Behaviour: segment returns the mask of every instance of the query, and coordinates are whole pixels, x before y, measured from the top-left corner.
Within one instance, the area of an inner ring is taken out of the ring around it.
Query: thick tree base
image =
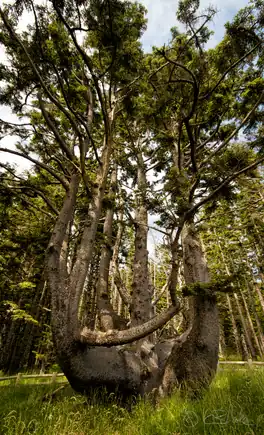
[[[67,347],[67,352],[58,352],[58,361],[70,384],[75,391],[86,395],[90,395],[97,390],[104,390],[107,394],[116,393],[125,400],[134,396],[143,395],[145,383],[144,374],[144,366],[139,356],[132,351],[126,350],[124,346],[120,347],[90,347],[80,343],[75,343]]]
[[[74,390],[89,397],[98,397],[104,400],[111,395],[117,399],[119,403],[125,406],[132,403],[137,397],[150,397],[152,401],[171,394],[175,388],[183,388],[185,384],[193,398],[198,396],[200,391],[209,385],[214,376],[217,365],[217,354],[209,355],[204,347],[201,351],[187,339],[183,344],[177,340],[167,340],[159,344],[147,355],[140,355],[127,346],[105,347],[91,347],[77,342],[64,348],[64,352],[59,352],[59,363],[71,386]]]

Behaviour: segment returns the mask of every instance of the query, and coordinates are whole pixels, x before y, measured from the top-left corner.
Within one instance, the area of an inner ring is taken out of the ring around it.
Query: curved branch
[[[44,201],[48,207],[54,214],[58,216],[59,214],[58,210],[55,207],[49,198],[41,191],[31,186],[25,186],[27,185],[23,186],[9,187],[13,190],[30,190],[38,194]],[[11,173],[16,177],[17,176],[7,168],[4,168]],[[19,179],[24,182],[25,182],[25,180],[19,177],[17,177]],[[0,162],[0,166],[3,167],[5,167],[5,165],[2,165]],[[29,194],[28,196],[32,198],[31,194],[30,196]],[[26,194],[28,193],[24,192],[25,195],[28,195]]]
[[[166,59],[167,63],[171,63],[177,67],[181,68],[185,71],[190,75],[191,75],[192,79],[193,79],[193,83],[198,87],[197,81],[195,76],[191,70],[187,67],[179,62],[178,62],[167,57],[167,56],[164,52],[163,55],[165,59]]]
[[[35,192],[43,199],[46,204],[55,215],[59,215],[59,212],[55,207],[49,198],[41,191],[32,187],[25,186],[26,189],[29,189]]]
[[[127,330],[119,331],[115,330],[104,333],[89,330],[87,327],[83,328],[80,332],[80,335],[75,340],[94,346],[105,346],[109,347],[119,345],[131,343],[135,341],[145,337],[160,328],[164,325],[180,311],[180,306],[178,305],[176,306],[172,306],[164,312],[159,314],[151,319],[147,322],[143,324],[133,327]]]
[[[52,169],[47,165],[43,163],[38,161],[31,157],[22,153],[4,148],[0,148],[0,151],[5,152],[16,155],[20,157],[22,157],[30,161],[48,172],[61,183],[65,190],[67,191],[69,187],[69,184],[67,180],[63,177],[59,175],[58,174],[57,172]]]
[[[186,116],[185,116],[184,120],[190,120],[193,115],[198,101],[199,95],[199,88],[198,83],[194,74],[191,70],[184,65],[178,62],[167,57],[165,53],[164,52],[164,57],[167,61],[167,62],[171,63],[177,67],[181,68],[182,69],[188,73],[192,77],[192,81],[190,81],[190,84],[192,84],[194,93],[193,98],[193,102],[192,107],[190,113]]]
[[[207,22],[211,20],[211,19],[214,14],[211,14],[211,16],[207,16],[205,21],[204,22],[195,32],[196,33],[192,35],[181,48],[180,55],[184,52],[185,49],[194,38],[203,28],[207,23]],[[158,72],[168,65],[169,65],[169,62],[166,62],[158,68],[148,76],[149,79]],[[172,71],[173,74],[175,68],[173,68]],[[169,50],[172,50],[174,48],[169,48]],[[198,17],[201,18],[202,16]]]
[[[23,201],[31,207],[37,210],[41,213],[49,217],[50,218],[55,219],[55,218],[52,214],[37,206],[23,197],[22,196],[22,201]]]

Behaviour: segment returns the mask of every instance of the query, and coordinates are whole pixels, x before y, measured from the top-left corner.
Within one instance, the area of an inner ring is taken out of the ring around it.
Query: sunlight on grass
[[[43,396],[48,392],[52,392],[57,387],[51,386],[43,386],[22,385],[17,387],[13,386],[2,386],[0,400],[0,435],[23,435],[27,434],[44,435],[179,435],[191,434],[230,435],[252,434],[257,435],[264,435],[264,369],[241,371],[226,369],[218,374],[210,389],[204,395],[202,399],[191,401],[183,398],[177,393],[168,399],[163,399],[155,409],[148,401],[139,400],[131,411],[119,407],[113,399],[98,403],[95,397],[87,400],[82,396],[75,394],[69,386],[57,394],[55,401],[43,401]]]

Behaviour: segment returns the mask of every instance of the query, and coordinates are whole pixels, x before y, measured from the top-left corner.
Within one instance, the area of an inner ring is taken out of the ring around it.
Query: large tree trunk
[[[152,378],[151,367],[149,371],[143,357],[124,346],[118,346],[127,343],[131,343],[150,334],[163,325],[175,315],[178,310],[173,306],[167,311],[143,324],[126,331],[109,331],[102,333],[90,330],[86,328],[81,329],[78,317],[78,303],[72,310],[71,303],[72,299],[76,303],[76,295],[73,299],[72,295],[74,288],[70,285],[76,281],[68,278],[63,280],[60,273],[61,261],[60,251],[65,238],[66,230],[74,209],[78,185],[78,176],[73,175],[66,197],[52,236],[49,248],[49,261],[48,265],[49,275],[49,280],[52,292],[53,331],[55,348],[60,366],[74,389],[81,392],[87,392],[92,388],[101,386],[112,392],[118,388],[124,396],[144,393],[148,380]],[[81,253],[81,263],[82,273],[81,280],[83,280],[83,268],[87,268],[88,255],[82,257],[82,252],[76,255],[79,262]],[[103,192],[98,192],[97,204],[101,208],[100,200]],[[98,220],[98,213],[95,213],[91,218]],[[77,277],[75,266],[72,273]],[[84,236],[83,244],[87,239],[87,235]],[[85,249],[91,249],[91,243]],[[93,228],[96,223],[90,222]],[[92,234],[95,238],[94,228]],[[82,250],[86,247],[82,245]]]
[[[162,382],[162,392],[166,394],[171,393],[176,386],[183,385],[192,389],[192,391],[199,390],[204,386],[208,385],[216,372],[218,361],[219,337],[219,325],[217,304],[215,295],[198,294],[192,297],[192,304],[193,318],[191,327],[180,337],[176,340],[166,364]],[[184,255],[184,274],[186,285],[198,282],[203,283],[209,283],[209,275],[204,253],[198,236],[191,225],[186,226],[183,231],[182,240]]]
[[[111,176],[110,201],[112,201],[111,206],[107,209],[104,224],[103,233],[104,239],[102,249],[98,275],[97,290],[97,305],[100,329],[106,331],[116,329],[125,329],[127,323],[126,319],[115,312],[110,300],[109,278],[110,266],[112,254],[112,232],[114,213],[114,201],[117,185],[117,169],[114,169]]]
[[[174,347],[167,363],[165,358],[161,365],[157,355],[148,339],[141,340],[151,334],[170,320],[179,310],[179,304],[172,306],[164,312],[152,318],[152,306],[148,275],[147,232],[147,213],[144,201],[144,191],[146,187],[146,178],[140,161],[139,178],[141,189],[136,218],[135,255],[133,285],[133,324],[129,330],[108,330],[104,332],[93,331],[86,327],[82,328],[79,316],[79,303],[91,261],[98,223],[101,213],[109,161],[109,150],[104,157],[102,167],[98,172],[98,187],[94,196],[77,254],[75,263],[69,275],[65,274],[65,259],[61,255],[62,245],[67,250],[67,229],[74,212],[76,197],[80,178],[78,174],[73,174],[63,207],[56,223],[49,247],[49,260],[48,264],[49,282],[52,292],[53,333],[55,346],[60,366],[74,389],[81,392],[87,392],[91,389],[101,387],[105,388],[110,392],[118,390],[124,397],[149,392],[161,383],[160,370],[166,362],[163,384],[164,391],[168,391],[178,382],[186,381],[192,385],[208,383],[217,367],[219,331],[218,324],[218,316],[215,296],[196,295],[193,299],[193,321],[192,326],[177,343],[169,342],[167,348]],[[209,279],[206,263],[198,237],[189,228],[183,238],[185,277],[186,284],[196,282],[207,283]],[[102,272],[108,264],[108,260],[103,263]],[[132,346],[125,345],[133,342]]]
[[[146,201],[146,196],[147,182],[145,169],[142,155],[140,152],[137,157],[138,168],[137,171],[137,181],[138,185],[137,200],[137,206],[135,214],[135,251],[133,269],[132,298],[132,311],[131,315],[132,321],[132,325],[138,325],[150,319],[153,313],[152,302],[152,295],[150,291],[149,281],[148,260],[147,240],[148,230],[148,215]]]

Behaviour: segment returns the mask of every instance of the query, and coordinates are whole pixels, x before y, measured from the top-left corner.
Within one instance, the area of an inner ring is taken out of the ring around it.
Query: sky
[[[170,38],[170,30],[173,26],[177,26],[176,13],[178,2],[177,0],[141,0],[141,2],[148,10],[148,28],[142,39],[143,46],[146,51],[150,50],[152,46],[160,46],[167,42]],[[215,46],[220,41],[224,34],[224,25],[227,21],[231,20],[238,11],[240,9],[248,4],[248,0],[200,0],[200,10],[202,11],[210,5],[217,8],[218,12],[211,27],[215,33],[210,42],[208,43],[210,48]]]
[[[148,27],[142,38],[142,44],[145,51],[147,52],[151,51],[152,46],[161,46],[169,41],[170,37],[170,28],[177,26],[176,13],[178,2],[177,0],[142,0],[140,1],[148,10]],[[248,4],[248,0],[200,0],[200,6],[201,12],[210,5],[216,7],[218,11],[211,26],[211,30],[215,32],[208,44],[208,48],[214,47],[222,39],[225,30],[224,25],[227,21],[231,21],[235,14],[242,8]],[[16,163],[21,171],[29,168],[31,164],[24,159],[3,153],[0,153],[0,162],[5,162]],[[0,106],[0,118],[6,121],[15,122],[15,117],[6,107]],[[9,147],[14,149],[14,139],[6,138],[0,141],[0,147]],[[156,231],[151,231],[150,238],[150,244],[153,248],[153,244],[161,238]],[[29,14],[25,14],[21,23],[21,28],[26,27],[30,18]],[[0,62],[5,62],[5,57],[3,47],[0,46]],[[4,1],[7,3],[12,3],[12,1]],[[153,217],[150,223],[153,224]]]

